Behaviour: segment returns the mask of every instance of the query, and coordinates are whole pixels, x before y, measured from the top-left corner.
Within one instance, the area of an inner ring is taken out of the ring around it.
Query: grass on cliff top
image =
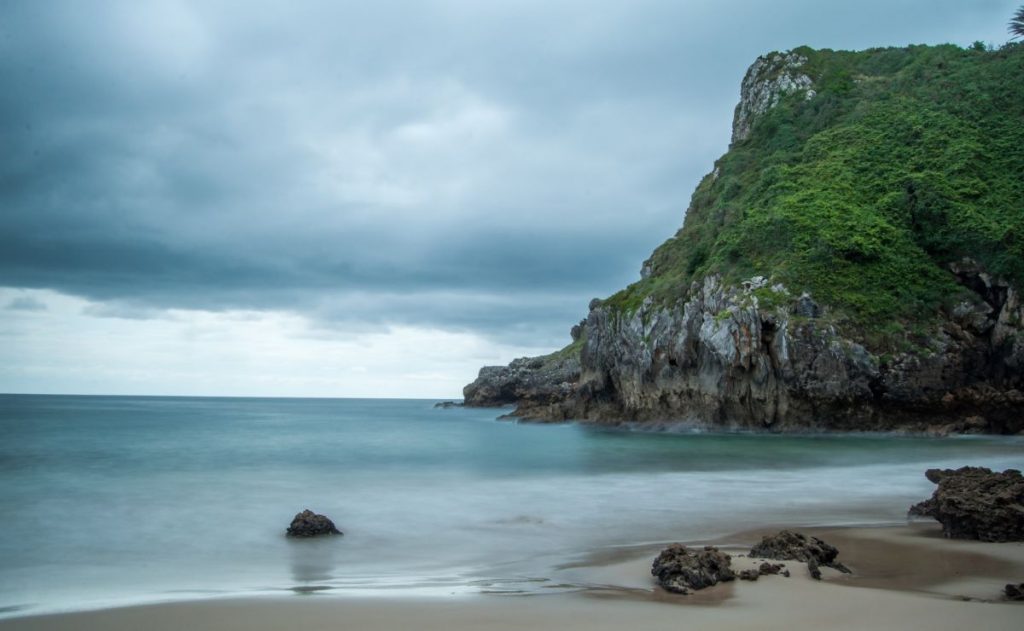
[[[579,358],[581,351],[586,339],[584,335],[559,350],[544,356],[540,358],[546,363],[558,362],[572,358]]]
[[[750,137],[732,147],[717,163],[719,176],[706,176],[693,195],[683,228],[652,254],[653,275],[608,298],[608,305],[629,312],[650,295],[658,303],[671,304],[685,297],[692,280],[718,272],[731,282],[759,274],[785,284],[795,296],[805,290],[831,309],[835,319],[862,332],[871,346],[882,347],[934,320],[942,310],[968,297],[948,270],[948,264],[967,256],[980,262],[991,272],[1021,286],[1024,272],[1024,45],[1009,45],[996,52],[945,45],[844,52],[796,49],[809,59],[804,69],[812,78],[818,95],[807,101],[802,94],[791,95],[755,122]]]

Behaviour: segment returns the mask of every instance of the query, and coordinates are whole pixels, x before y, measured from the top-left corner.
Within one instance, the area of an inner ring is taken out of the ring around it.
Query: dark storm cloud
[[[691,189],[727,144],[729,123],[743,70],[759,53],[804,44],[837,48],[1000,37],[1013,2],[921,1],[823,5],[819,2],[384,2],[378,3],[2,2],[0,10],[0,286],[49,288],[109,303],[97,313],[145,315],[164,308],[292,309],[340,325],[415,323],[486,332],[527,341],[560,334],[582,314],[591,295],[606,295],[631,280],[649,251],[679,226]]]

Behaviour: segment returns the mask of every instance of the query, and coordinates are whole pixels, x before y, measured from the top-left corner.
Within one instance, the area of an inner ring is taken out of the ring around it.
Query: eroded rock
[[[652,573],[663,588],[671,592],[685,594],[720,583],[735,580],[735,574],[731,568],[731,557],[712,546],[706,546],[702,549],[689,548],[681,544],[676,543],[663,550],[655,560],[652,566]]]
[[[1024,540],[1024,477],[1019,470],[1009,469],[1000,473],[984,467],[964,467],[954,470],[929,469],[924,475],[937,486],[932,497],[911,507],[909,515],[932,517],[941,523],[944,535],[949,538],[972,539],[995,542],[1016,541]]]
[[[764,536],[761,542],[757,544],[751,549],[750,556],[776,560],[792,560],[807,563],[809,572],[814,579],[821,579],[820,566],[830,567],[845,573],[850,573],[849,569],[837,560],[838,550],[817,537],[810,536],[788,530],[784,530],[775,535]]]
[[[334,523],[327,517],[323,515],[315,513],[307,509],[295,515],[287,531],[287,536],[294,537],[310,537],[324,535],[342,535],[343,533],[337,529]]]

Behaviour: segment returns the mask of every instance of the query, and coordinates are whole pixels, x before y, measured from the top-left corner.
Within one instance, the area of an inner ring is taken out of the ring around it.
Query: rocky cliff
[[[1024,274],[1024,125],[1024,54],[1018,45],[987,53],[948,46],[841,53],[803,49],[760,57],[746,74],[735,115],[731,148],[696,190],[682,229],[643,264],[640,281],[605,300],[592,300],[587,318],[573,330],[574,343],[556,354],[482,369],[479,378],[465,389],[466,405],[516,404],[519,417],[547,420],[629,421],[775,430],[821,429],[1015,433],[1024,430],[1024,316],[1019,283]]]

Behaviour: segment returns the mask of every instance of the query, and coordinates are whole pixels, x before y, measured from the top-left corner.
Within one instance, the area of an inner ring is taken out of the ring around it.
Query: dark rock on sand
[[[322,535],[342,535],[343,533],[337,529],[334,523],[324,515],[316,514],[311,511],[306,509],[296,515],[287,530],[287,536],[294,537],[310,537]]]
[[[685,594],[720,583],[735,580],[735,575],[731,568],[731,557],[712,546],[705,546],[701,551],[676,543],[663,550],[655,560],[652,567],[652,573],[663,588],[671,592]]]
[[[738,575],[741,580],[752,581],[756,581],[760,576],[760,572],[756,569],[749,569],[740,571]]]
[[[766,562],[762,562],[756,569],[752,569],[742,570],[738,575],[741,580],[756,581],[760,576],[771,575],[777,575],[781,574],[788,577],[789,573],[788,570],[783,570],[785,564],[775,564]]]
[[[1024,582],[1019,584],[1007,584],[1004,589],[1005,599],[1013,601],[1020,601],[1024,600]]]
[[[821,577],[819,566],[831,567],[845,573],[850,573],[849,569],[844,565],[836,560],[839,552],[836,548],[813,536],[809,537],[801,533],[784,530],[775,535],[763,537],[761,542],[756,545],[751,549],[750,556],[778,560],[792,560],[807,563],[811,576],[817,579]]]
[[[785,566],[782,564],[773,564],[766,562],[762,562],[758,569],[759,575],[775,575],[780,574]]]
[[[928,479],[938,485],[932,497],[911,507],[909,515],[932,517],[941,523],[946,538],[973,539],[994,542],[1017,541],[1024,540],[1024,477],[1019,470],[1009,469],[1001,473],[982,467],[964,467],[954,470],[929,469],[925,474]]]

